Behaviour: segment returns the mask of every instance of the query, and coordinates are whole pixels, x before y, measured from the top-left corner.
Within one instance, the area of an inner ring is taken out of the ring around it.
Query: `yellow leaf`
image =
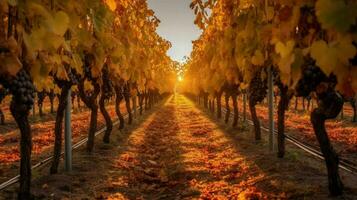
[[[260,66],[262,66],[263,65],[265,60],[264,57],[264,56],[260,50],[256,50],[254,54],[254,56],[253,56],[251,61],[253,65]]]
[[[56,77],[62,80],[69,80],[67,73],[63,65],[59,65],[61,66],[57,66],[56,75]]]
[[[61,56],[58,54],[54,54],[56,55],[53,55],[51,59],[52,61],[55,65],[61,65],[62,63]]]
[[[327,75],[330,74],[337,65],[337,57],[335,53],[330,49],[325,41],[321,40],[317,41],[315,41],[311,46],[310,53],[313,59],[314,58],[316,61],[316,63]]]
[[[348,37],[342,37],[338,40],[339,42],[336,47],[337,49],[337,55],[339,59],[343,64],[347,65],[349,64],[349,60],[354,57],[357,53],[356,47],[353,45],[351,39]]]
[[[91,69],[91,73],[93,77],[99,77],[101,72],[101,70],[98,66],[97,68],[98,65],[94,65],[96,66],[92,66]]]
[[[82,74],[83,74],[82,71],[83,71],[82,69],[83,63],[81,57],[77,54],[72,54],[72,58],[71,67],[75,69],[77,73]]]
[[[22,64],[18,58],[15,55],[7,53],[5,54],[1,54],[0,57],[0,74],[4,74],[8,75],[15,76],[20,69],[22,68]]]
[[[115,10],[117,6],[115,0],[106,0],[106,3],[110,9],[110,10],[114,11]]]
[[[52,23],[51,25],[53,33],[57,34],[58,35],[63,36],[67,30],[69,26],[69,21],[70,21],[68,16],[65,12],[61,11],[60,11],[56,13],[55,14],[53,17]]]
[[[26,34],[28,33],[24,32],[24,42],[28,51],[28,52],[35,60],[35,53],[40,50],[43,50],[44,48],[43,39],[46,34],[45,30],[42,26],[41,28],[35,29],[32,30],[31,34]]]
[[[43,42],[45,45],[46,50],[51,51],[56,51],[61,45],[65,44],[65,41],[63,37],[49,32],[45,36],[44,35]]]
[[[84,86],[84,90],[87,92],[93,91],[94,88],[90,81],[86,80],[85,79]]]
[[[280,57],[277,62],[280,72],[281,72],[280,77],[282,82],[286,85],[290,85],[292,72],[292,64],[294,63],[295,59],[295,55],[293,51],[295,46],[295,43],[292,39],[285,44],[281,42],[280,41],[276,43],[275,50],[279,55],[280,53]]]
[[[32,2],[30,2],[26,5],[29,6],[25,9],[29,12],[27,13],[30,17],[39,15],[44,17],[48,19],[51,16],[47,9],[45,7],[38,3]]]
[[[280,54],[282,58],[283,57],[287,57],[290,53],[291,54],[295,45],[295,42],[293,40],[289,40],[286,44],[283,43],[279,41],[279,43],[278,41],[275,47],[276,52]]]
[[[71,58],[69,56],[65,55],[61,55],[61,57],[62,63],[71,64]]]
[[[334,42],[330,42],[329,44],[322,40],[316,41],[311,45],[310,52],[311,56],[316,60],[316,64],[323,70],[325,74],[329,75],[330,73],[338,71],[340,66],[345,66],[349,64],[349,59],[353,58],[357,52],[356,48],[354,47],[350,38],[346,37]]]
[[[267,11],[266,16],[267,14],[267,20],[270,21],[274,18],[274,13],[275,15],[274,8],[275,7],[269,6],[266,11]]]
[[[35,61],[35,62],[31,64],[30,74],[33,79],[34,83],[39,87],[43,87],[47,84],[44,81],[47,79],[49,74],[51,70],[51,67],[45,64],[38,60]]]

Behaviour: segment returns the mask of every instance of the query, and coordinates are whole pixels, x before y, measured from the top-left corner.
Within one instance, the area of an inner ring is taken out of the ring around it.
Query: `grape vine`
[[[193,0],[190,7],[194,10],[196,16],[195,23],[203,32],[199,39],[193,42],[194,47],[190,57],[185,64],[186,69],[184,90],[197,95],[206,94],[214,97],[227,83],[241,85],[235,91],[248,89],[250,109],[255,126],[255,133],[256,139],[260,139],[259,119],[255,116],[255,105],[266,97],[266,73],[270,67],[275,73],[275,84],[279,90],[281,100],[278,109],[278,130],[279,134],[278,141],[279,151],[278,156],[282,157],[285,153],[283,132],[285,110],[292,95],[306,97],[316,95],[320,103],[317,108],[311,114],[311,121],[326,161],[329,174],[329,187],[331,195],[340,195],[343,188],[338,175],[338,168],[335,167],[338,162],[338,157],[329,142],[324,125],[326,119],[334,118],[341,108],[340,94],[350,97],[355,96],[357,89],[357,67],[354,61],[357,55],[356,42],[356,2],[349,0],[300,0],[286,1],[282,0],[274,1],[239,1],[227,0],[223,1],[211,0]],[[226,97],[230,96],[229,92],[225,92]],[[320,112],[325,108],[327,112]]]

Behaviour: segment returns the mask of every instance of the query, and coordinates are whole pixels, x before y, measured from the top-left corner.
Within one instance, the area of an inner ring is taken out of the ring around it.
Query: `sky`
[[[158,34],[171,42],[172,46],[168,53],[170,57],[174,60],[182,62],[185,56],[189,56],[192,50],[192,40],[196,40],[199,36],[201,32],[194,23],[194,13],[189,7],[191,0],[148,0],[148,4],[150,8],[154,11],[156,16],[160,19],[161,22],[158,28]]]

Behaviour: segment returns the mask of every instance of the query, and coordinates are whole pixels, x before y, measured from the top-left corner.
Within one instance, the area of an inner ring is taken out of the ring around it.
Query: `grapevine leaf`
[[[38,60],[37,60],[32,64],[30,72],[31,76],[32,77],[35,84],[40,87],[41,86],[42,88],[44,84],[43,81],[44,80],[46,79],[51,69],[51,68],[46,65],[44,65]]]
[[[56,54],[51,57],[51,61],[56,65],[58,65],[62,64],[61,56],[57,54]]]
[[[7,74],[13,76],[15,76],[20,69],[22,68],[22,64],[19,59],[15,55],[11,54],[4,54],[0,55],[0,74]]]
[[[354,94],[353,89],[351,83],[351,75],[350,71],[346,68],[343,67],[333,73],[337,76],[337,83],[336,89],[346,97],[353,97]]]
[[[29,17],[37,16],[38,15],[44,17],[46,19],[50,19],[52,18],[51,15],[46,8],[38,3],[32,2],[31,1],[28,5],[27,10],[30,12],[26,13],[30,16]]]
[[[45,45],[46,50],[51,50],[56,51],[61,45],[65,44],[65,42],[64,38],[58,35],[48,32],[46,36],[43,38],[43,42],[46,46]]]
[[[106,4],[108,5],[109,9],[113,11],[116,10],[117,6],[115,0],[106,0]]]
[[[92,34],[91,34],[87,31],[81,29],[77,32],[78,36],[77,34],[77,39],[79,40],[80,44],[85,45],[83,46],[87,49],[90,49],[93,45],[95,43],[95,39],[93,38]]]
[[[275,10],[274,12],[274,7],[270,6],[268,6],[266,16],[267,14],[267,20],[270,21],[274,18]]]
[[[69,26],[69,21],[70,21],[68,16],[65,12],[61,11],[60,11],[56,13],[55,14],[53,17],[53,21],[52,28],[54,33],[58,35],[63,36],[67,30]]]
[[[253,65],[260,66],[262,66],[263,65],[265,60],[264,57],[264,56],[260,50],[256,50],[254,54],[254,56],[253,56],[251,61]]]
[[[282,82],[286,85],[290,85],[291,80],[292,68],[292,64],[294,63],[295,59],[294,49],[295,43],[292,39],[285,44],[281,42],[280,41],[276,43],[275,50],[280,56],[280,57],[277,63],[280,70],[280,77]]]
[[[77,73],[82,74],[82,69],[83,63],[81,58],[80,55],[76,54],[72,54],[72,60],[71,67],[75,69]]]
[[[295,45],[295,42],[292,40],[289,41],[285,44],[281,42],[277,42],[275,48],[276,52],[280,54],[282,58],[283,57],[287,57],[290,53],[291,54]]]
[[[312,44],[310,50],[311,56],[315,59],[317,64],[326,74],[331,74],[329,73],[339,70],[340,65],[348,65],[349,59],[353,58],[357,52],[351,41],[349,37],[344,37],[339,40],[334,42],[330,42],[329,44],[322,40],[316,41]]]
[[[330,74],[337,65],[337,57],[334,51],[328,47],[327,43],[325,41],[321,40],[317,41],[315,41],[311,46],[310,52],[313,59],[314,58],[315,59],[317,64],[326,74]]]
[[[63,63],[67,64],[71,64],[71,60],[72,61],[70,57],[66,55],[61,55],[61,59]]]
[[[57,67],[55,71],[56,71],[56,77],[62,80],[69,80],[66,70],[64,67],[64,65],[61,65],[57,66]]]
[[[90,81],[86,80],[85,80],[84,84],[84,88],[86,92],[90,92],[94,90],[94,88]]]
[[[31,34],[24,33],[24,42],[28,51],[28,52],[34,59],[36,51],[43,50],[44,48],[43,39],[45,34],[45,29],[43,28],[37,28],[39,29],[34,29]]]
[[[337,55],[342,64],[347,65],[349,64],[349,60],[354,57],[357,53],[356,47],[353,45],[351,39],[348,37],[343,37],[338,40],[338,43],[335,48],[337,49]]]
[[[17,0],[7,0],[7,1],[9,5],[14,7],[15,5],[16,7],[18,3]]]
[[[316,13],[317,17],[323,28],[328,29],[334,29],[341,32],[345,32],[349,30],[350,26],[356,23],[356,7],[353,3],[353,5],[347,5],[345,1],[343,0],[318,0],[316,3]]]

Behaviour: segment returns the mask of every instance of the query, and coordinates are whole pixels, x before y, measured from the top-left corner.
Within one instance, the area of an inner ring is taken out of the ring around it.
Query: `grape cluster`
[[[266,96],[268,87],[267,86],[267,81],[262,79],[261,76],[261,72],[257,72],[254,77],[251,81],[249,85],[250,96],[250,100],[254,102],[254,103],[258,103],[262,101],[263,101]]]
[[[77,94],[77,92],[73,91],[72,90],[71,95],[72,101],[76,98]]]
[[[67,72],[68,80],[63,80],[56,78],[55,79],[56,84],[61,88],[65,85],[74,85],[78,84],[78,76],[75,72],[75,70],[71,68],[68,65],[66,71]]]
[[[309,64],[303,69],[301,78],[298,82],[295,89],[296,91],[296,96],[301,97],[301,96],[305,97],[309,96],[312,91],[314,91],[319,84],[324,81],[328,81],[328,77],[324,74],[320,68],[313,64]]]
[[[73,69],[69,69],[68,71],[67,69],[67,73],[69,80],[70,81],[72,85],[74,85],[78,84],[78,78],[74,70]]]
[[[35,89],[30,76],[26,70],[22,69],[17,74],[15,78],[11,81],[10,86],[10,92],[12,93],[14,101],[22,105],[26,105],[28,110],[30,110],[31,109],[34,102]]]

